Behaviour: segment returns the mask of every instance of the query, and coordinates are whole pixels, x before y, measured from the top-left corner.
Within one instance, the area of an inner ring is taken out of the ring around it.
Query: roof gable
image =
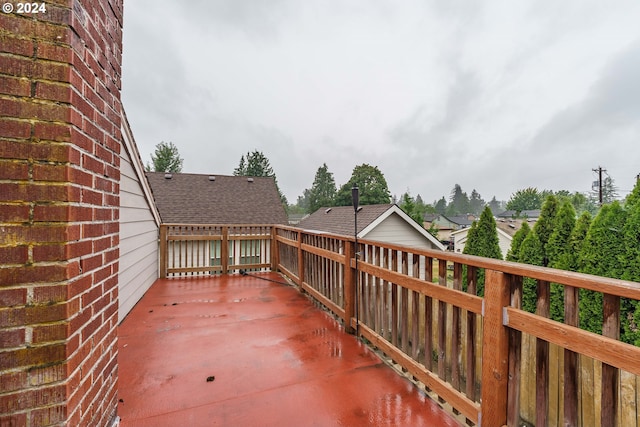
[[[160,225],[160,216],[156,205],[154,202],[152,195],[152,191],[146,178],[142,161],[129,124],[124,108],[122,108],[121,119],[122,145],[124,152],[128,157],[136,176],[136,178],[145,199],[149,207],[149,210],[155,221],[156,225]]]
[[[202,224],[287,224],[287,216],[283,208],[273,177],[256,177],[177,173],[167,174],[160,172],[146,172],[163,223]]]

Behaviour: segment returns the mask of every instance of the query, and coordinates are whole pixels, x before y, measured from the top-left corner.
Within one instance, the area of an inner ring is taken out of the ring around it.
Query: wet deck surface
[[[158,280],[119,327],[119,414],[122,427],[141,426],[460,426],[457,422],[421,391],[386,365],[368,348],[346,333],[336,321],[294,288],[248,276],[231,275],[211,278]],[[284,281],[281,276],[270,273],[259,276]]]

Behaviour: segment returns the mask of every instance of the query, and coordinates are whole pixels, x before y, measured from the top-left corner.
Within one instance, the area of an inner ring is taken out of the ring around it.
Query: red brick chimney
[[[117,339],[119,212],[119,169],[121,106],[120,92],[122,35],[122,0],[61,0],[31,3],[30,13],[18,13],[19,3],[8,0],[0,14],[0,425],[23,426],[60,425],[77,426],[110,426],[116,421],[117,393]]]

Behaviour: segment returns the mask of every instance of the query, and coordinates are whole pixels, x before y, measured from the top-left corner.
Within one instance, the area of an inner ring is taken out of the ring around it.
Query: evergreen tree
[[[451,192],[450,198],[450,202],[447,208],[447,214],[451,216],[462,215],[466,214],[471,212],[470,203],[469,199],[466,193],[462,191],[460,184],[455,184],[455,185]]]
[[[604,205],[593,221],[585,239],[581,252],[582,272],[599,276],[616,278],[620,276],[620,272],[624,270],[625,266],[621,264],[621,256],[626,250],[623,237],[626,213],[620,204],[616,201],[609,205]],[[580,323],[581,328],[600,334],[602,330],[602,293],[586,290],[580,290]]]
[[[470,208],[469,212],[475,215],[479,215],[483,210],[486,204],[486,203],[482,198],[480,194],[474,189],[473,189],[469,200],[469,204]]]
[[[328,207],[333,206],[336,193],[336,184],[332,173],[328,171],[328,168],[325,162],[316,172],[313,184],[309,192],[309,202],[308,213],[312,213],[322,207]]]
[[[302,195],[298,196],[298,198],[296,204],[297,208],[299,208],[302,212],[307,213],[311,212],[310,211],[310,189],[305,189]]]
[[[555,268],[559,265],[559,260],[566,257],[566,253],[570,250],[570,238],[576,223],[576,214],[573,206],[570,201],[565,200],[562,204],[556,216],[553,230],[550,236],[545,250],[548,260],[548,265]]]
[[[556,216],[558,211],[558,203],[556,197],[550,194],[546,199],[542,207],[540,215],[535,225],[533,230],[537,235],[542,246],[543,258],[542,266],[547,266],[549,263],[549,257],[547,251],[547,245],[555,227]]]
[[[336,195],[335,202],[335,206],[348,206],[352,204],[351,188],[355,185],[359,186],[360,205],[383,204],[390,203],[391,197],[385,177],[377,167],[366,164],[362,164],[354,168],[352,175],[348,182],[341,186]]]
[[[580,254],[591,223],[591,215],[587,212],[583,212],[576,222],[569,237],[568,246],[567,250],[556,258],[553,263],[552,267],[559,269],[571,271],[578,271],[581,269]]]
[[[531,231],[531,229],[527,222],[523,222],[520,229],[516,232],[512,240],[510,248],[507,253],[506,260],[516,262],[518,262],[520,258],[520,250],[522,243]]]
[[[640,179],[638,179],[634,188],[632,191],[627,197],[625,201],[625,206],[630,207],[628,206],[640,204]]]
[[[488,204],[493,214],[496,215],[502,211],[502,210],[500,202],[499,203],[494,195],[493,197],[489,203],[490,204]]]
[[[625,267],[623,271],[622,279],[627,281],[640,282],[640,196],[640,182],[639,180],[633,191],[626,199],[625,206],[627,218],[625,223],[623,237],[625,250],[621,262]],[[623,298],[621,302],[621,312],[622,340],[640,347],[640,303],[637,301]]]
[[[156,145],[154,154],[151,154],[151,158],[152,164],[147,164],[145,168],[147,171],[179,173],[182,171],[183,161],[179,154],[178,148],[171,142],[164,142],[164,141]]]
[[[542,245],[535,230],[531,230],[523,241],[519,250],[519,262],[520,262],[532,265],[542,265],[544,258]],[[523,295],[522,306],[523,310],[533,313],[536,311],[537,299],[537,280],[526,277],[523,280]]]
[[[559,260],[565,257],[570,248],[570,236],[575,226],[575,211],[570,201],[565,198],[556,216],[553,230],[545,249],[546,255],[548,259],[548,266],[555,267],[559,264]],[[564,321],[564,286],[556,283],[551,283],[550,317],[555,320],[560,322]]]
[[[570,198],[575,210],[580,216],[583,212],[587,212],[592,215],[596,214],[598,209],[595,203],[590,198],[583,194],[579,192],[575,192]]]
[[[427,212],[431,213],[434,209],[432,207],[424,203],[423,199],[421,197],[419,193],[415,198],[414,201],[415,207],[415,211],[420,218],[419,224],[424,224],[424,217]]]
[[[238,167],[233,172],[234,176],[268,177],[272,177],[274,181],[282,202],[285,207],[288,208],[288,203],[286,198],[279,188],[276,176],[267,157],[262,152],[255,150],[252,152],[247,152],[246,156],[242,155]]]
[[[618,199],[618,189],[616,185],[614,180],[610,176],[606,176],[602,181],[602,200],[603,204],[609,204]],[[597,185],[596,185],[591,193],[591,199],[595,204],[599,204],[599,189]]]
[[[434,205],[435,212],[440,215],[445,214],[445,213],[447,209],[447,203],[445,197],[443,196],[442,198],[437,201]]]
[[[421,226],[424,226],[424,221],[423,214],[420,213],[414,200],[407,191],[402,196],[398,205],[404,212]]]
[[[496,259],[502,259],[502,254],[499,245],[496,223],[489,207],[485,207],[478,221],[474,221],[467,235],[467,241],[463,253],[473,255]],[[478,273],[477,295],[484,295],[484,271]]]
[[[249,152],[241,157],[238,167],[233,171],[233,175],[238,176],[269,177],[273,177],[275,174],[267,157],[261,152],[255,149],[253,152]]]

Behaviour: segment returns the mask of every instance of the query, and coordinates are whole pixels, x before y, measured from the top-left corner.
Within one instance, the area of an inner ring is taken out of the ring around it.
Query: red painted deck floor
[[[328,314],[314,306],[309,299],[294,288],[248,276],[231,275],[209,278],[158,280],[119,327],[119,414],[122,427],[143,426],[460,426],[458,422],[421,391],[382,362],[373,351],[350,335]],[[284,282],[281,276],[270,273],[259,276]]]

